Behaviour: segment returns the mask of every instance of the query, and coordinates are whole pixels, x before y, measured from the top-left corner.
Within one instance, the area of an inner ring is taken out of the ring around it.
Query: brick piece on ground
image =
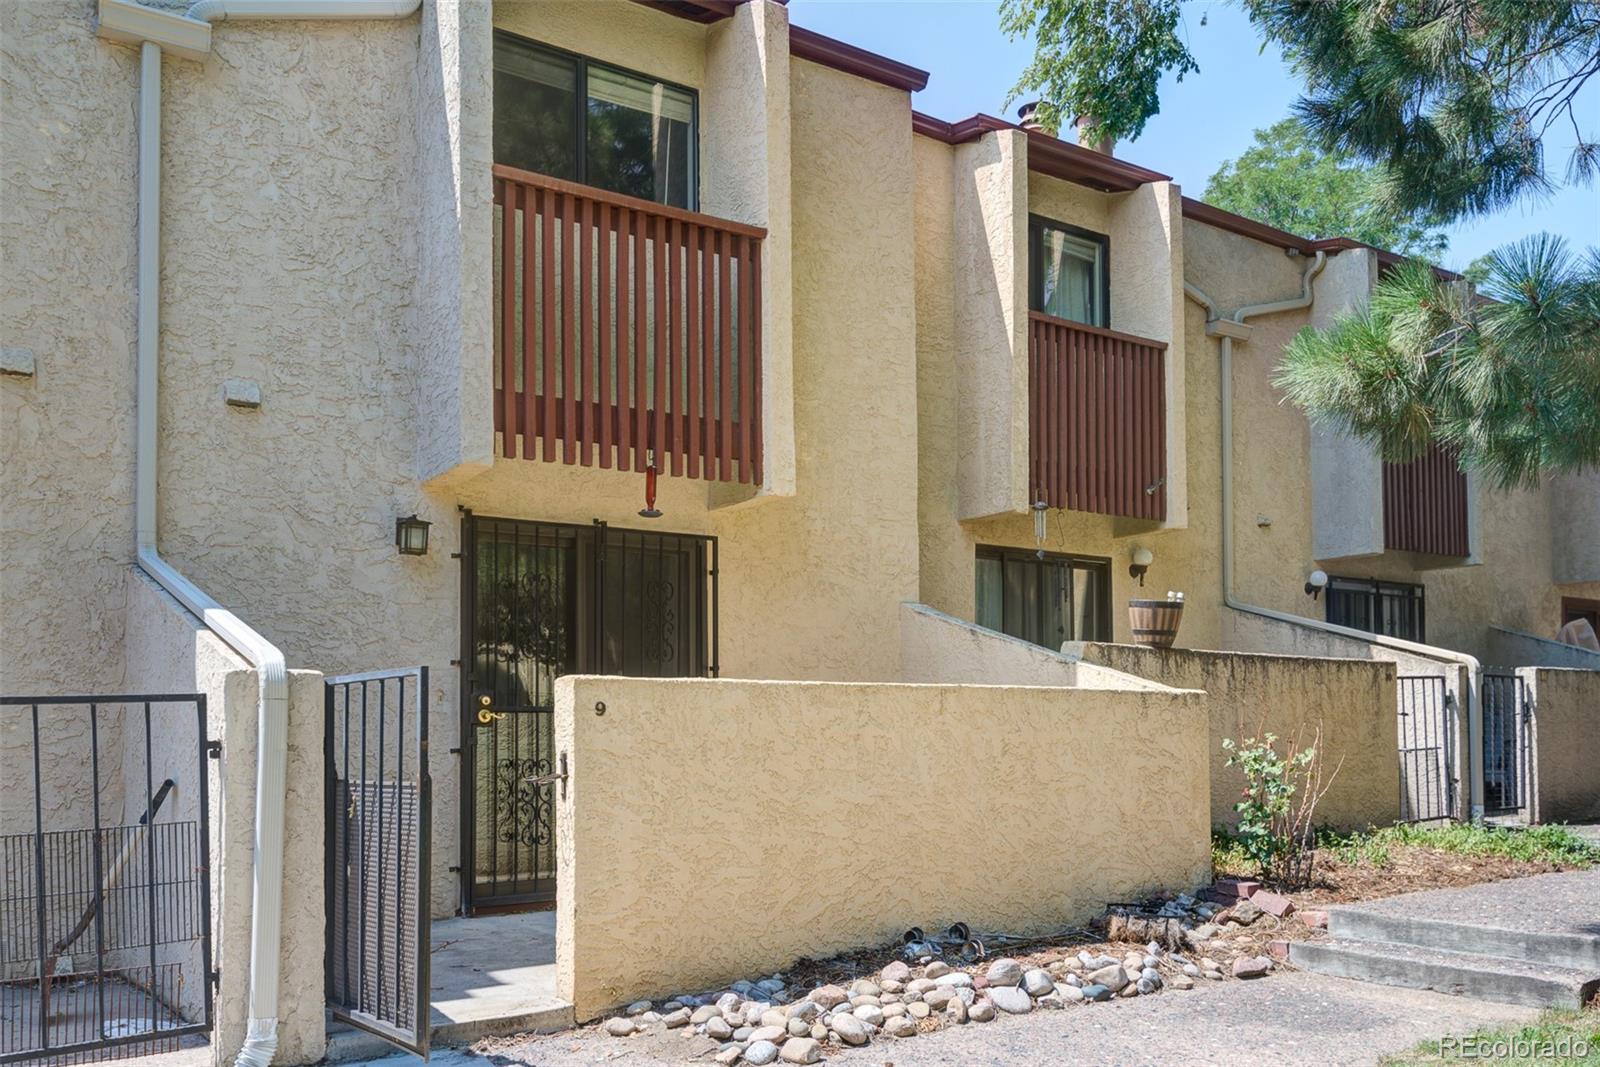
[[[1219,896],[1227,898],[1245,899],[1249,898],[1260,889],[1260,882],[1252,880],[1237,878],[1218,878],[1213,885],[1210,890]]]
[[[1296,912],[1306,926],[1317,929],[1326,929],[1328,925],[1328,914],[1325,910],[1303,909]]]
[[[1286,961],[1289,957],[1289,944],[1288,940],[1278,939],[1269,942],[1268,947],[1268,951],[1272,958],[1282,961]]]
[[[1293,901],[1288,898],[1273,892],[1258,889],[1248,899],[1268,914],[1278,918],[1282,918],[1293,912],[1295,908]]]

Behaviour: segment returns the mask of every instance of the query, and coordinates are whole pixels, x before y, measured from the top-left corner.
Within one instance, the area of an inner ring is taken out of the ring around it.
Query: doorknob
[[[487,726],[506,717],[506,713],[497,712],[492,709],[493,699],[492,694],[486,693],[479,693],[476,697],[478,708],[476,715],[478,725]]]

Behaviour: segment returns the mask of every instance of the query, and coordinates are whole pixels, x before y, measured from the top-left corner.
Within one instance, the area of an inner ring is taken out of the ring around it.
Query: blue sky
[[[1253,132],[1286,116],[1300,89],[1275,47],[1264,50],[1244,14],[1234,5],[1193,0],[1185,5],[1188,42],[1201,70],[1178,84],[1169,76],[1161,92],[1162,109],[1137,141],[1118,145],[1117,155],[1174,176],[1189,195],[1200,196],[1213,170],[1250,146]],[[915,108],[949,121],[981,111],[999,115],[1009,89],[1032,53],[1029,41],[1009,41],[999,28],[996,4],[977,0],[790,0],[792,22],[932,72],[928,87],[913,98]],[[1578,247],[1600,244],[1600,188],[1576,186],[1559,189],[1552,197],[1451,226],[1444,265],[1458,268],[1495,247],[1541,229],[1561,234]],[[1571,130],[1547,140],[1546,150],[1553,174],[1562,176],[1572,142]],[[1600,126],[1600,83],[1586,88],[1580,122],[1586,114],[1590,133]]]

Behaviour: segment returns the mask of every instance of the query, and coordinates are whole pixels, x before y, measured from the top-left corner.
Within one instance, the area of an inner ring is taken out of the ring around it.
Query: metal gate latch
[[[555,773],[525,778],[525,783],[536,788],[551,784],[559,781],[561,785],[560,795],[562,800],[566,800],[568,775],[567,764],[567,754],[563,751],[559,756],[560,773]]]

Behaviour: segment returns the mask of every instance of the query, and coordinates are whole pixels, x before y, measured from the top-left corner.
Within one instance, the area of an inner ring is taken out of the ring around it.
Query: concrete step
[[[1308,941],[1291,943],[1290,962],[1304,969],[1335,976],[1539,1008],[1579,1008],[1600,990],[1600,968],[1580,969],[1499,956],[1380,941]]]
[[[430,1047],[434,1049],[466,1046],[482,1038],[527,1033],[549,1033],[571,1028],[575,1024],[572,1005],[554,1004],[469,1018],[442,1018],[436,1009]],[[382,1038],[363,1030],[340,1023],[330,1023],[324,1063],[345,1063],[383,1058],[400,1051]]]
[[[1409,944],[1428,948],[1512,958],[1537,964],[1586,970],[1600,974],[1600,924],[1593,933],[1504,929],[1479,923],[1458,922],[1436,918],[1425,918],[1348,906],[1329,910],[1329,934],[1342,941],[1369,941]],[[1595,908],[1600,918],[1600,903]]]

